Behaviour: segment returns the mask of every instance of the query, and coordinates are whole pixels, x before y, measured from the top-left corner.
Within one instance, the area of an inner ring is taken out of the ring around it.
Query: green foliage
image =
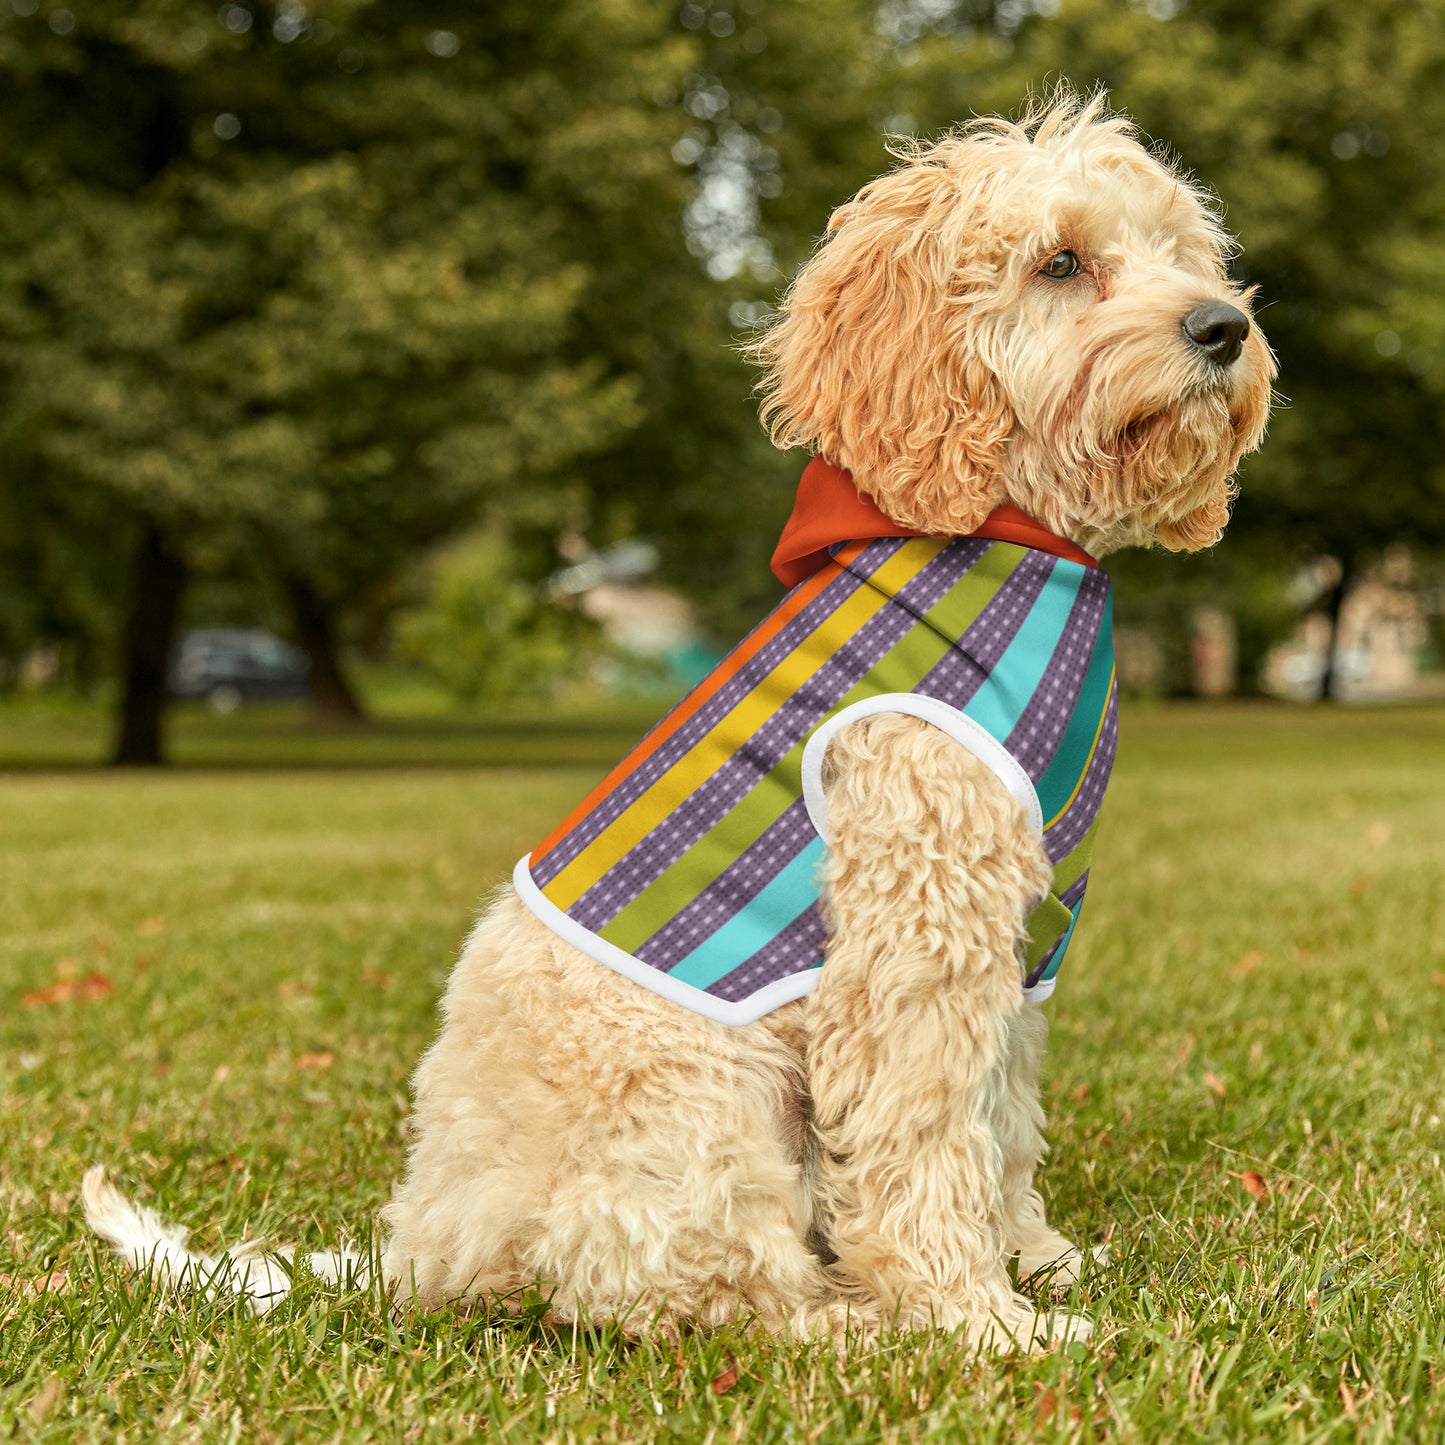
[[[651,119],[648,87],[678,71],[686,58],[645,5],[548,7],[545,28],[518,6],[489,7],[457,32],[431,31],[417,6],[250,9],[156,2],[92,5],[63,37],[40,15],[0,19],[0,217],[12,241],[0,266],[0,366],[7,380],[0,429],[42,490],[89,489],[161,519],[196,552],[260,545],[278,566],[304,572],[323,594],[344,602],[388,581],[416,548],[472,517],[481,498],[558,482],[568,465],[638,421],[637,385],[578,336],[577,316],[593,274],[570,238],[581,223],[557,177],[574,161],[626,192],[660,180],[675,213],[681,189],[666,157],[666,118]]]
[[[596,660],[602,648],[596,629],[578,610],[540,600],[536,586],[517,576],[515,554],[499,534],[492,530],[463,537],[430,562],[426,601],[398,615],[397,632],[401,651],[460,701],[468,703],[545,696],[577,677],[581,659]]]
[[[535,578],[550,568],[552,540],[564,522],[603,543],[639,529],[669,537],[668,575],[702,597],[722,634],[736,633],[774,589],[763,565],[799,467],[773,454],[757,431],[729,304],[757,304],[806,249],[828,209],[874,161],[866,11],[849,0],[748,4],[725,26],[726,11],[641,0],[487,5],[441,22],[427,6],[340,1],[214,7],[199,0],[98,0],[68,21],[0,10],[0,222],[10,242],[0,259],[0,446],[23,467],[31,496],[66,497],[86,516],[157,519],[194,568],[225,572],[258,555],[275,571],[303,574],[328,603],[377,612],[416,552],[486,514],[506,516]],[[741,226],[747,266],[718,266],[718,227]],[[846,74],[852,105],[840,107],[829,83]],[[12,613],[17,636],[52,625]],[[102,565],[87,547],[76,571]],[[119,535],[106,520],[100,553]]]
[[[882,131],[933,131],[1066,76],[1083,88],[1098,82],[1219,192],[1247,248],[1238,265],[1281,360],[1282,407],[1266,450],[1247,465],[1232,545],[1275,572],[1307,553],[1364,554],[1398,538],[1445,546],[1445,305],[1440,302],[1445,176],[1435,139],[1445,126],[1445,4],[1438,0],[1143,3],[1078,0],[1057,7],[973,0],[557,0],[502,0],[445,18],[412,0],[213,5],[207,0],[99,0],[74,9],[0,7],[0,455],[0,649],[13,656],[36,636],[84,639],[98,657],[126,587],[118,553],[156,521],[195,571],[302,574],[325,602],[382,625],[410,561],[441,539],[495,516],[509,528],[528,579],[545,575],[564,525],[599,545],[640,532],[664,539],[664,577],[692,593],[721,640],[734,638],[777,594],[765,565],[802,459],[776,455],[757,430],[747,374],[734,349],[820,233],[830,210],[886,164]]]
[[[1088,1278],[1076,1303],[1101,1323],[1094,1341],[1067,1354],[980,1363],[956,1338],[913,1336],[861,1357],[726,1330],[671,1348],[452,1310],[395,1314],[370,1290],[331,1290],[310,1279],[266,1319],[149,1289],[86,1241],[74,1202],[83,1168],[107,1160],[137,1199],[190,1226],[201,1249],[251,1235],[320,1249],[347,1235],[365,1244],[405,1156],[405,1079],[436,1030],[436,999],[482,892],[559,820],[617,754],[616,729],[585,735],[544,708],[528,719],[446,736],[455,753],[514,765],[439,769],[428,739],[390,740],[392,767],[294,769],[316,737],[296,733],[287,771],[205,769],[165,780],[76,775],[0,780],[0,1100],[0,1433],[25,1441],[580,1441],[1063,1442],[1438,1441],[1445,1432],[1445,1256],[1438,1114],[1445,992],[1430,981],[1444,946],[1445,800],[1438,786],[1440,710],[1310,712],[1256,708],[1128,709],[1088,908],[1055,999],[1045,1085],[1052,1151],[1042,1177],[1053,1218],[1077,1239],[1111,1238],[1112,1260]],[[58,968],[111,979],[109,995],[20,1005],[21,995],[55,988]],[[323,740],[315,762],[353,760],[385,738]],[[515,766],[536,736],[566,765]],[[1235,1176],[1253,1168],[1270,1186],[1256,1202]],[[740,1368],[733,1388],[714,1393],[731,1353]]]

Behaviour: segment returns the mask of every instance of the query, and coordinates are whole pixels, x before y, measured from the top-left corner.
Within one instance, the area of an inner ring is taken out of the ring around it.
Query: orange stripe
[[[685,724],[837,576],[836,568],[826,567],[794,590],[766,620],[727,657],[645,737],[530,855],[533,867],[563,839],[592,809]],[[859,542],[839,551],[836,562],[852,561],[867,544]]]

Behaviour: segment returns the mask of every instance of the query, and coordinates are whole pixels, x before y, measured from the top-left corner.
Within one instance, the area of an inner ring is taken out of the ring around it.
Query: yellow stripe
[[[861,586],[793,650],[710,731],[622,813],[542,890],[549,900],[565,910],[636,845],[679,803],[721,768],[751,736],[837,652],[839,642],[849,639],[883,607],[897,591],[933,559],[938,549],[919,554],[920,549],[908,549],[896,554],[875,571],[877,586]]]
[[[1080,771],[1073,791],[1066,802],[1051,819],[1044,824],[1045,832],[1060,820],[1074,802],[1090,767],[1101,736],[1103,727],[1109,713],[1109,700],[1113,692],[1116,668],[1111,667],[1111,675],[1105,698],[1105,704],[1085,763]]]

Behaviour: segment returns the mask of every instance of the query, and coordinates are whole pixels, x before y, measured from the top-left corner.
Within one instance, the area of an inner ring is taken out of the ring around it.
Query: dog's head
[[[858,487],[896,521],[923,532],[965,534],[980,525],[994,505],[1008,501],[1099,555],[1129,543],[1193,550],[1213,544],[1228,520],[1232,472],[1264,434],[1274,359],[1226,269],[1231,244],[1209,199],[1138,141],[1129,122],[1108,112],[1101,96],[1085,103],[1063,92],[1036,107],[1022,123],[982,119],[931,145],[911,145],[897,168],[868,185],[832,216],[827,236],[791,285],[774,322],[752,349],[765,368],[763,414],[777,445],[811,447],[853,474]]]

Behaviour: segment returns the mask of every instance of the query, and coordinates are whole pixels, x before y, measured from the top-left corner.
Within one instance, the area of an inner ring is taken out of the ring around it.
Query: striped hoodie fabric
[[[1097,818],[1117,745],[1117,710],[1108,577],[1097,567],[1003,539],[890,537],[835,545],[823,567],[791,590],[780,605],[639,744],[559,828],[517,865],[513,879],[523,900],[550,927],[589,955],[672,1000],[721,1022],[744,1025],[815,988],[826,947],[817,876],[828,836],[820,769],[827,741],[841,726],[870,712],[893,711],[924,717],[988,762],[1038,826],[1054,870],[1053,889],[1030,915],[1023,981],[1026,996],[1039,1000],[1051,992],[1083,902]]]

